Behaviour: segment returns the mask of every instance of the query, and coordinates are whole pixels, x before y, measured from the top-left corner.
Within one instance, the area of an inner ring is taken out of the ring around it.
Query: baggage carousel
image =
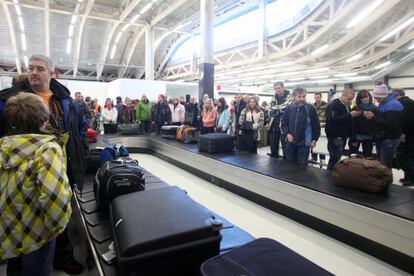
[[[98,145],[103,146],[107,144],[122,144],[128,147],[129,153],[145,153],[150,154],[169,162],[234,193],[338,240],[369,254],[401,269],[414,274],[414,190],[392,184],[386,194],[372,194],[336,186],[333,183],[331,175],[328,171],[312,167],[302,168],[286,161],[250,153],[235,151],[227,153],[213,154],[199,152],[196,144],[185,144],[172,140],[150,135],[151,136],[104,136]]]

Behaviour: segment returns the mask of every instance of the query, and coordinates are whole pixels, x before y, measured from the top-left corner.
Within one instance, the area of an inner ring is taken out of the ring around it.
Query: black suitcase
[[[145,189],[145,176],[142,168],[138,166],[138,161],[130,159],[123,159],[119,160],[106,161],[100,168],[96,174],[94,184],[94,192],[97,205],[100,210],[107,211],[111,200],[120,195],[137,191],[141,191]]]
[[[160,130],[160,133],[161,137],[171,139],[176,139],[177,129],[178,131],[179,126],[173,125],[169,125],[167,126],[162,126]]]
[[[96,174],[101,165],[100,163],[102,148],[96,147],[98,148],[93,148],[89,150],[88,155],[85,157],[86,161],[86,173],[91,174]]]
[[[260,238],[221,255],[208,260],[201,265],[201,274],[204,276],[221,276],[244,275],[248,276],[289,275],[295,276],[300,275],[334,275],[281,244],[273,240],[266,238]]]
[[[223,133],[211,133],[207,134],[201,135],[199,137],[199,141],[198,146],[200,151],[203,151],[211,153],[228,152],[232,151],[234,148],[234,139],[231,135]]]
[[[214,256],[219,254],[221,237],[220,232],[221,222],[214,220],[204,208],[194,201],[182,190],[176,187],[162,188],[124,195],[116,198],[111,202],[110,215],[113,229],[115,249],[117,256],[117,261],[121,275],[127,275],[134,272],[138,275],[196,275],[202,262]]]

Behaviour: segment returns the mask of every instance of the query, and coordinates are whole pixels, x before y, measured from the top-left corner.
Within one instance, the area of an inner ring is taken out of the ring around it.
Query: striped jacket
[[[55,136],[42,134],[22,134],[20,135],[6,136],[0,139],[0,259],[7,259],[37,250],[61,233],[67,225],[72,211],[70,203],[72,195],[66,172],[65,146],[67,139],[59,144]]]

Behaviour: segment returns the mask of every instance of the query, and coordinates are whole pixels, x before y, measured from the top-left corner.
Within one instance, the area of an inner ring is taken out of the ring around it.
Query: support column
[[[267,1],[265,0],[258,0],[259,8],[259,27],[260,25],[258,40],[258,58],[263,58],[266,53],[267,47],[267,40],[268,34],[267,30],[266,19]]]
[[[199,77],[199,98],[201,101],[203,94],[207,93],[211,99],[214,97],[214,73],[213,50],[213,31],[214,9],[214,0],[200,0],[200,26],[201,48],[200,54]]]
[[[154,80],[154,29],[149,25],[147,25],[145,31],[145,79],[150,80]]]

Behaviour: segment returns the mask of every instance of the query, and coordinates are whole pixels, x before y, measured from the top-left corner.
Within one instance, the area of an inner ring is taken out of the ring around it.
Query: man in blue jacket
[[[400,142],[400,137],[402,132],[403,112],[404,108],[402,104],[397,100],[398,94],[390,92],[385,84],[374,85],[373,96],[379,103],[379,116],[378,120],[380,129],[379,152],[381,163],[391,169],[392,167],[392,161],[396,154],[398,146]]]
[[[295,101],[285,109],[285,113],[282,117],[281,127],[283,135],[286,135],[286,160],[295,162],[300,165],[306,166],[310,152],[310,148],[314,148],[320,135],[320,123],[315,108],[310,104],[306,103],[306,90],[301,87],[295,87],[292,93]]]

